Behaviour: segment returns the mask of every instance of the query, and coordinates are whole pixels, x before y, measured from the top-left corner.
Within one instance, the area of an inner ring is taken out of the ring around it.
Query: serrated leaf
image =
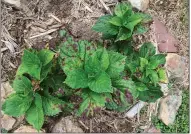
[[[165,64],[166,60],[165,56],[166,57],[164,54],[158,54],[156,55],[155,55],[150,58],[148,68],[151,69],[155,69],[160,65],[161,65]]]
[[[117,4],[114,10],[114,13],[119,17],[123,17],[127,11],[132,9],[130,5],[131,4],[124,3],[120,3],[118,4]]]
[[[149,90],[148,89],[147,87],[144,83],[140,82],[136,82],[135,85],[136,83],[136,88],[137,90],[142,92],[143,91]],[[140,94],[141,94],[141,93],[140,92]]]
[[[42,102],[44,113],[44,114],[48,116],[52,116],[56,115],[60,112],[62,111],[60,106],[62,102],[62,101],[56,98],[49,96],[50,97],[45,96],[47,97],[42,97],[43,103]]]
[[[81,103],[79,108],[77,112],[77,115],[80,116],[88,107],[90,102],[90,98],[85,98],[87,99],[84,99],[82,103]]]
[[[32,97],[33,96],[29,95],[26,97],[24,97],[18,94],[11,94],[13,95],[9,96],[3,104],[2,107],[3,112],[8,115],[16,117],[18,117],[25,114],[25,113],[29,108],[31,104],[32,101]]]
[[[112,16],[110,15],[106,15],[101,17],[100,17],[93,27],[92,28],[94,31],[101,32],[104,34],[116,35],[118,32],[118,27],[114,25],[109,22],[111,20]]]
[[[159,81],[163,83],[168,83],[168,77],[165,69],[164,68],[160,68],[158,71]]]
[[[143,91],[140,93],[138,98],[141,100],[145,102],[154,102],[158,99],[163,96],[163,92],[160,90],[160,86],[158,85],[156,86],[150,85],[146,87],[150,88],[148,89],[150,90]]]
[[[89,78],[88,84],[89,88],[93,91],[99,93],[109,92],[112,93],[113,91],[111,87],[111,80],[108,74],[104,72],[103,72],[99,74],[100,75],[94,78],[90,79]]]
[[[42,66],[40,78],[41,82],[43,81],[51,70],[52,66],[52,62],[49,62],[47,65],[43,66]]]
[[[88,77],[85,71],[81,69],[76,69],[72,71],[70,71],[70,72],[67,76],[66,81],[65,79],[65,83],[69,86],[74,89],[83,88],[87,88],[88,86]]]
[[[148,63],[148,60],[144,58],[141,58],[140,56],[140,68],[142,72]]]
[[[21,60],[23,60],[20,62],[22,62],[17,71],[17,75],[21,75],[25,73],[27,73],[33,77],[39,80],[40,80],[40,74],[42,65],[39,58],[38,57],[38,56],[31,52],[27,50],[24,50],[24,54]]]
[[[42,66],[44,66],[48,64],[53,58],[55,53],[49,50],[45,49],[41,50],[40,49],[40,53],[39,51],[38,56],[42,64]]]
[[[131,30],[124,28],[120,28],[118,35],[117,36],[117,40],[116,38],[115,42],[129,39],[132,35],[132,34]]]
[[[48,87],[53,89],[53,91],[57,91],[60,89],[58,88],[63,88],[65,84],[62,82],[65,80],[65,76],[63,75],[54,75],[48,78],[44,81],[44,84],[48,86]]]
[[[41,108],[42,108],[42,99],[40,94],[36,93],[35,92],[34,98],[35,96],[35,102],[34,100],[36,107]]]
[[[82,60],[76,57],[75,58],[71,57],[68,58],[66,58],[63,62],[62,60],[61,66],[65,74],[68,75],[69,72],[70,74],[70,71],[77,69],[82,69],[83,68],[83,64]]]
[[[144,43],[141,47],[139,51],[139,56],[147,59],[149,57],[155,55],[156,51],[156,50],[153,44],[151,43]]]
[[[31,82],[27,77],[23,76],[18,76],[18,78],[17,76],[13,82],[13,89],[17,92],[15,93],[20,93],[26,96],[27,95],[32,91],[32,86]]]
[[[109,59],[110,63],[108,69],[106,70],[107,74],[109,74],[111,78],[115,78],[115,77],[119,76],[119,74],[123,71],[124,71],[126,56],[121,55],[120,53],[114,52],[110,51],[112,52],[107,53],[109,54]]]
[[[109,22],[114,25],[117,26],[122,26],[122,19],[120,17],[116,16],[114,16],[114,18],[113,16]]]
[[[135,28],[134,32],[132,33],[137,34],[143,34],[147,32],[148,30],[149,29],[141,25],[137,25]]]
[[[151,75],[150,73],[149,77],[154,84],[155,86],[157,84],[159,80],[158,75],[156,71],[151,71]]]
[[[35,104],[40,103],[41,103],[42,106],[42,102],[33,102],[30,108],[27,110],[26,115],[26,119],[29,124],[33,125],[33,127],[39,131],[41,129],[44,122],[44,117],[43,108],[41,107],[39,107]],[[37,101],[36,99],[35,101]]]
[[[109,56],[107,51],[104,47],[104,49],[96,51],[98,59],[99,59],[101,66],[101,67],[104,71],[108,68],[109,64]]]
[[[123,79],[119,79],[117,80],[113,80],[112,82],[112,86],[118,89],[122,89],[120,90],[125,91],[127,89],[131,90],[132,91],[136,89],[134,82],[130,79],[128,80]]]

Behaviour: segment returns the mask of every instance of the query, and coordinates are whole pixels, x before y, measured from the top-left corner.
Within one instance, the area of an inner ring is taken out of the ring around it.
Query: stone
[[[160,83],[159,84],[161,87],[161,91],[163,92],[164,96],[168,95],[169,89],[168,88],[168,84]]]
[[[139,113],[142,108],[146,105],[146,103],[142,101],[140,101],[132,107],[125,115],[125,117],[132,118],[138,113]]]
[[[57,123],[55,125],[52,130],[52,133],[62,133],[66,132],[71,133],[83,133],[83,131],[74,120],[75,119],[71,116],[66,116],[68,117],[62,117],[60,121]]]
[[[141,11],[145,11],[147,8],[149,4],[149,0],[129,0],[129,1],[133,7],[134,7]]]
[[[7,130],[11,130],[16,121],[17,120],[9,116],[5,115],[3,115],[3,117],[1,119],[2,124],[2,128],[6,129]]]
[[[152,26],[154,34],[154,37],[157,43],[158,47],[158,51],[161,52],[173,53],[178,52],[178,40],[176,39],[175,38],[172,34],[170,34],[164,24],[157,19],[155,17],[153,20],[153,24]]]
[[[5,83],[1,83],[1,102],[4,102],[7,97],[14,92],[13,88],[10,86],[9,82],[3,82]]]
[[[31,133],[29,132],[34,133],[38,133],[38,131],[34,128],[31,126],[30,126],[25,125],[21,126],[13,132],[18,133]],[[46,132],[44,130],[40,130],[39,132]]]
[[[32,14],[31,10],[27,7],[28,3],[26,0],[3,0],[3,2],[16,8],[22,10],[26,13],[27,16],[31,16]]]
[[[161,133],[160,129],[157,129],[157,128],[153,126],[149,128],[146,132],[147,133]]]
[[[160,103],[159,112],[158,118],[162,120],[164,124],[168,125],[172,125],[174,121],[178,110],[182,102],[182,92],[178,90],[176,92],[178,93],[174,94],[176,93],[166,96],[166,97],[161,99]]]
[[[180,56],[177,54],[172,53],[168,53],[166,57],[166,62],[165,66],[167,70],[168,76],[170,79],[173,78],[184,78],[186,67],[186,59],[184,57]]]

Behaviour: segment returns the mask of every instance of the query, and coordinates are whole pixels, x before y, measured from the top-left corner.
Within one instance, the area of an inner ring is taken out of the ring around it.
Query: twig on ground
[[[90,119],[90,134],[92,131],[92,119]]]
[[[89,129],[81,120],[77,121],[86,129],[88,130]]]
[[[89,7],[87,3],[83,2],[82,3],[86,9],[90,12],[93,12]]]
[[[108,13],[112,14],[111,10],[110,9],[103,1],[104,0],[100,0],[101,3],[104,7]]]
[[[55,18],[54,19],[60,23],[61,23],[61,20],[57,17],[51,13],[50,12],[49,17]]]
[[[51,29],[43,33],[40,33],[40,34],[29,37],[29,39],[33,39],[39,37],[47,35],[58,30],[58,28],[54,29]]]

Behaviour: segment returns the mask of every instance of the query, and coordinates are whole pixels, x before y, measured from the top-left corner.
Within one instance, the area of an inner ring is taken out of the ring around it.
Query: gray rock
[[[142,108],[146,105],[146,103],[142,101],[139,102],[130,109],[125,115],[125,117],[132,118],[138,113],[139,113]]]
[[[1,119],[2,124],[2,128],[5,128],[7,130],[11,130],[16,121],[15,119],[9,116],[5,115],[3,115],[3,117]]]
[[[177,90],[177,93],[175,94],[169,95],[162,99],[161,98],[159,112],[158,118],[162,120],[165,123],[163,124],[169,125],[173,124],[174,121],[178,110],[182,102],[182,92]],[[173,92],[175,92],[174,90]]]
[[[75,122],[73,117],[72,116],[69,116],[61,118],[61,120],[57,123],[56,124],[53,128],[52,133],[61,133],[68,132],[73,133],[77,132],[79,133],[83,133],[83,131],[79,126],[78,128],[78,124]]]
[[[9,83],[10,82],[3,82],[5,83],[1,83],[1,101],[4,102],[4,101],[10,94],[14,93],[14,90],[13,89]]]
[[[161,91],[163,92],[164,96],[168,95],[169,89],[168,88],[168,84],[160,83],[159,84],[161,87]]]
[[[31,126],[30,126],[25,125],[21,126],[13,132],[18,133],[31,133],[29,132],[34,133],[38,133],[38,131]],[[44,130],[40,130],[39,132],[46,132]]]
[[[145,11],[147,8],[149,4],[149,0],[129,0],[129,1],[133,7],[134,7],[141,11]]]

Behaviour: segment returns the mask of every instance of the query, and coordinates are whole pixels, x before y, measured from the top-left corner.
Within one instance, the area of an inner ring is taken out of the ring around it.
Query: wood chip
[[[111,10],[110,9],[103,1],[104,0],[100,0],[101,3],[104,7],[108,13],[112,14]]]
[[[8,50],[8,48],[1,48],[1,52],[5,52],[4,51]]]
[[[54,19],[60,23],[61,23],[61,20],[57,17],[54,15],[50,13],[49,16],[50,17],[54,18]]]

